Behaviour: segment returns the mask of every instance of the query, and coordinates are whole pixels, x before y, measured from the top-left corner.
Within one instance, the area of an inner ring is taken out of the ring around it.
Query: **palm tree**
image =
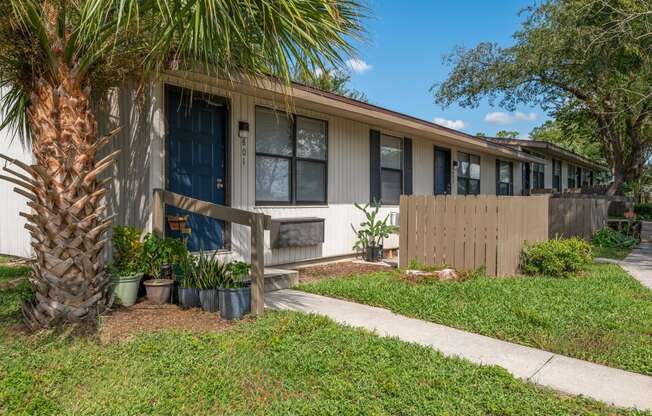
[[[29,213],[20,213],[27,219],[36,258],[30,280],[34,296],[23,304],[24,321],[32,329],[95,317],[107,307],[107,288],[109,281],[102,259],[106,239],[102,236],[111,225],[111,219],[106,217],[104,197],[111,180],[99,180],[98,176],[114,163],[115,152],[97,161],[96,153],[115,133],[99,138],[94,103],[111,88],[122,85],[126,79],[144,80],[166,69],[203,70],[219,76],[272,77],[287,86],[296,67],[306,71],[318,68],[343,67],[344,60],[354,52],[350,40],[362,38],[361,19],[365,9],[354,0],[3,0],[0,9],[0,86],[4,94],[0,105],[5,117],[1,127],[10,128],[32,144],[34,164],[28,165],[4,156],[6,174],[0,177],[14,183],[16,192],[28,199]]]

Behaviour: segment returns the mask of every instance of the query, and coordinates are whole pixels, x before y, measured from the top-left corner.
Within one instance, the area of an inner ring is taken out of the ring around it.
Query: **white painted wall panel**
[[[27,199],[13,192],[15,185],[0,179],[0,254],[3,254],[22,257],[31,257],[32,253],[31,242],[29,233],[24,227],[26,221],[23,217],[19,216],[19,212],[29,212],[30,208],[26,205]],[[31,164],[33,160],[30,147],[22,143],[17,136],[15,138],[9,130],[0,131],[0,153],[23,162]],[[5,166],[5,160],[0,160],[0,166]],[[13,170],[20,171],[19,167]]]

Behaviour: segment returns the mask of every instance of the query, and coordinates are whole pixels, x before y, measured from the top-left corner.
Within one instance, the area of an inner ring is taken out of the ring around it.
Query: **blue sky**
[[[494,41],[506,47],[512,42],[511,35],[519,28],[521,20],[517,12],[533,2],[526,0],[504,0],[496,1],[464,0],[450,1],[436,0],[367,0],[373,17],[365,22],[369,37],[367,42],[358,46],[360,60],[351,63],[351,86],[366,93],[371,103],[461,130],[473,134],[480,131],[492,135],[502,129],[519,131],[521,137],[527,137],[532,128],[543,123],[547,118],[540,108],[523,107],[512,113],[497,107],[491,107],[485,102],[475,109],[465,109],[455,105],[445,109],[435,104],[429,89],[433,83],[444,81],[450,68],[442,63],[442,55],[449,52],[457,45],[472,47],[482,41]]]

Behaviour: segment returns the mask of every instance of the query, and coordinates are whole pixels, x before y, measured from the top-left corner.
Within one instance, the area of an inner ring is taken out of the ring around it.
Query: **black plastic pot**
[[[203,310],[209,312],[215,312],[219,311],[219,300],[218,289],[204,289],[199,291],[200,303]]]
[[[380,261],[383,257],[383,246],[369,245],[371,246],[367,246],[364,252],[363,256],[365,261],[372,262],[376,262]]]
[[[239,319],[243,316],[251,311],[251,288],[249,284],[245,286],[236,288],[219,288],[220,317],[224,319],[229,320]]]
[[[200,295],[200,290],[196,288],[187,288],[179,287],[178,290],[179,305],[184,309],[187,309],[201,306]]]

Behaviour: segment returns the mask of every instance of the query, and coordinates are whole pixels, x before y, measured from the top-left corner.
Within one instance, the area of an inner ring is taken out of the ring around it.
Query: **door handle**
[[[219,189],[224,189],[224,180],[222,179],[217,179],[216,182],[216,188]]]

